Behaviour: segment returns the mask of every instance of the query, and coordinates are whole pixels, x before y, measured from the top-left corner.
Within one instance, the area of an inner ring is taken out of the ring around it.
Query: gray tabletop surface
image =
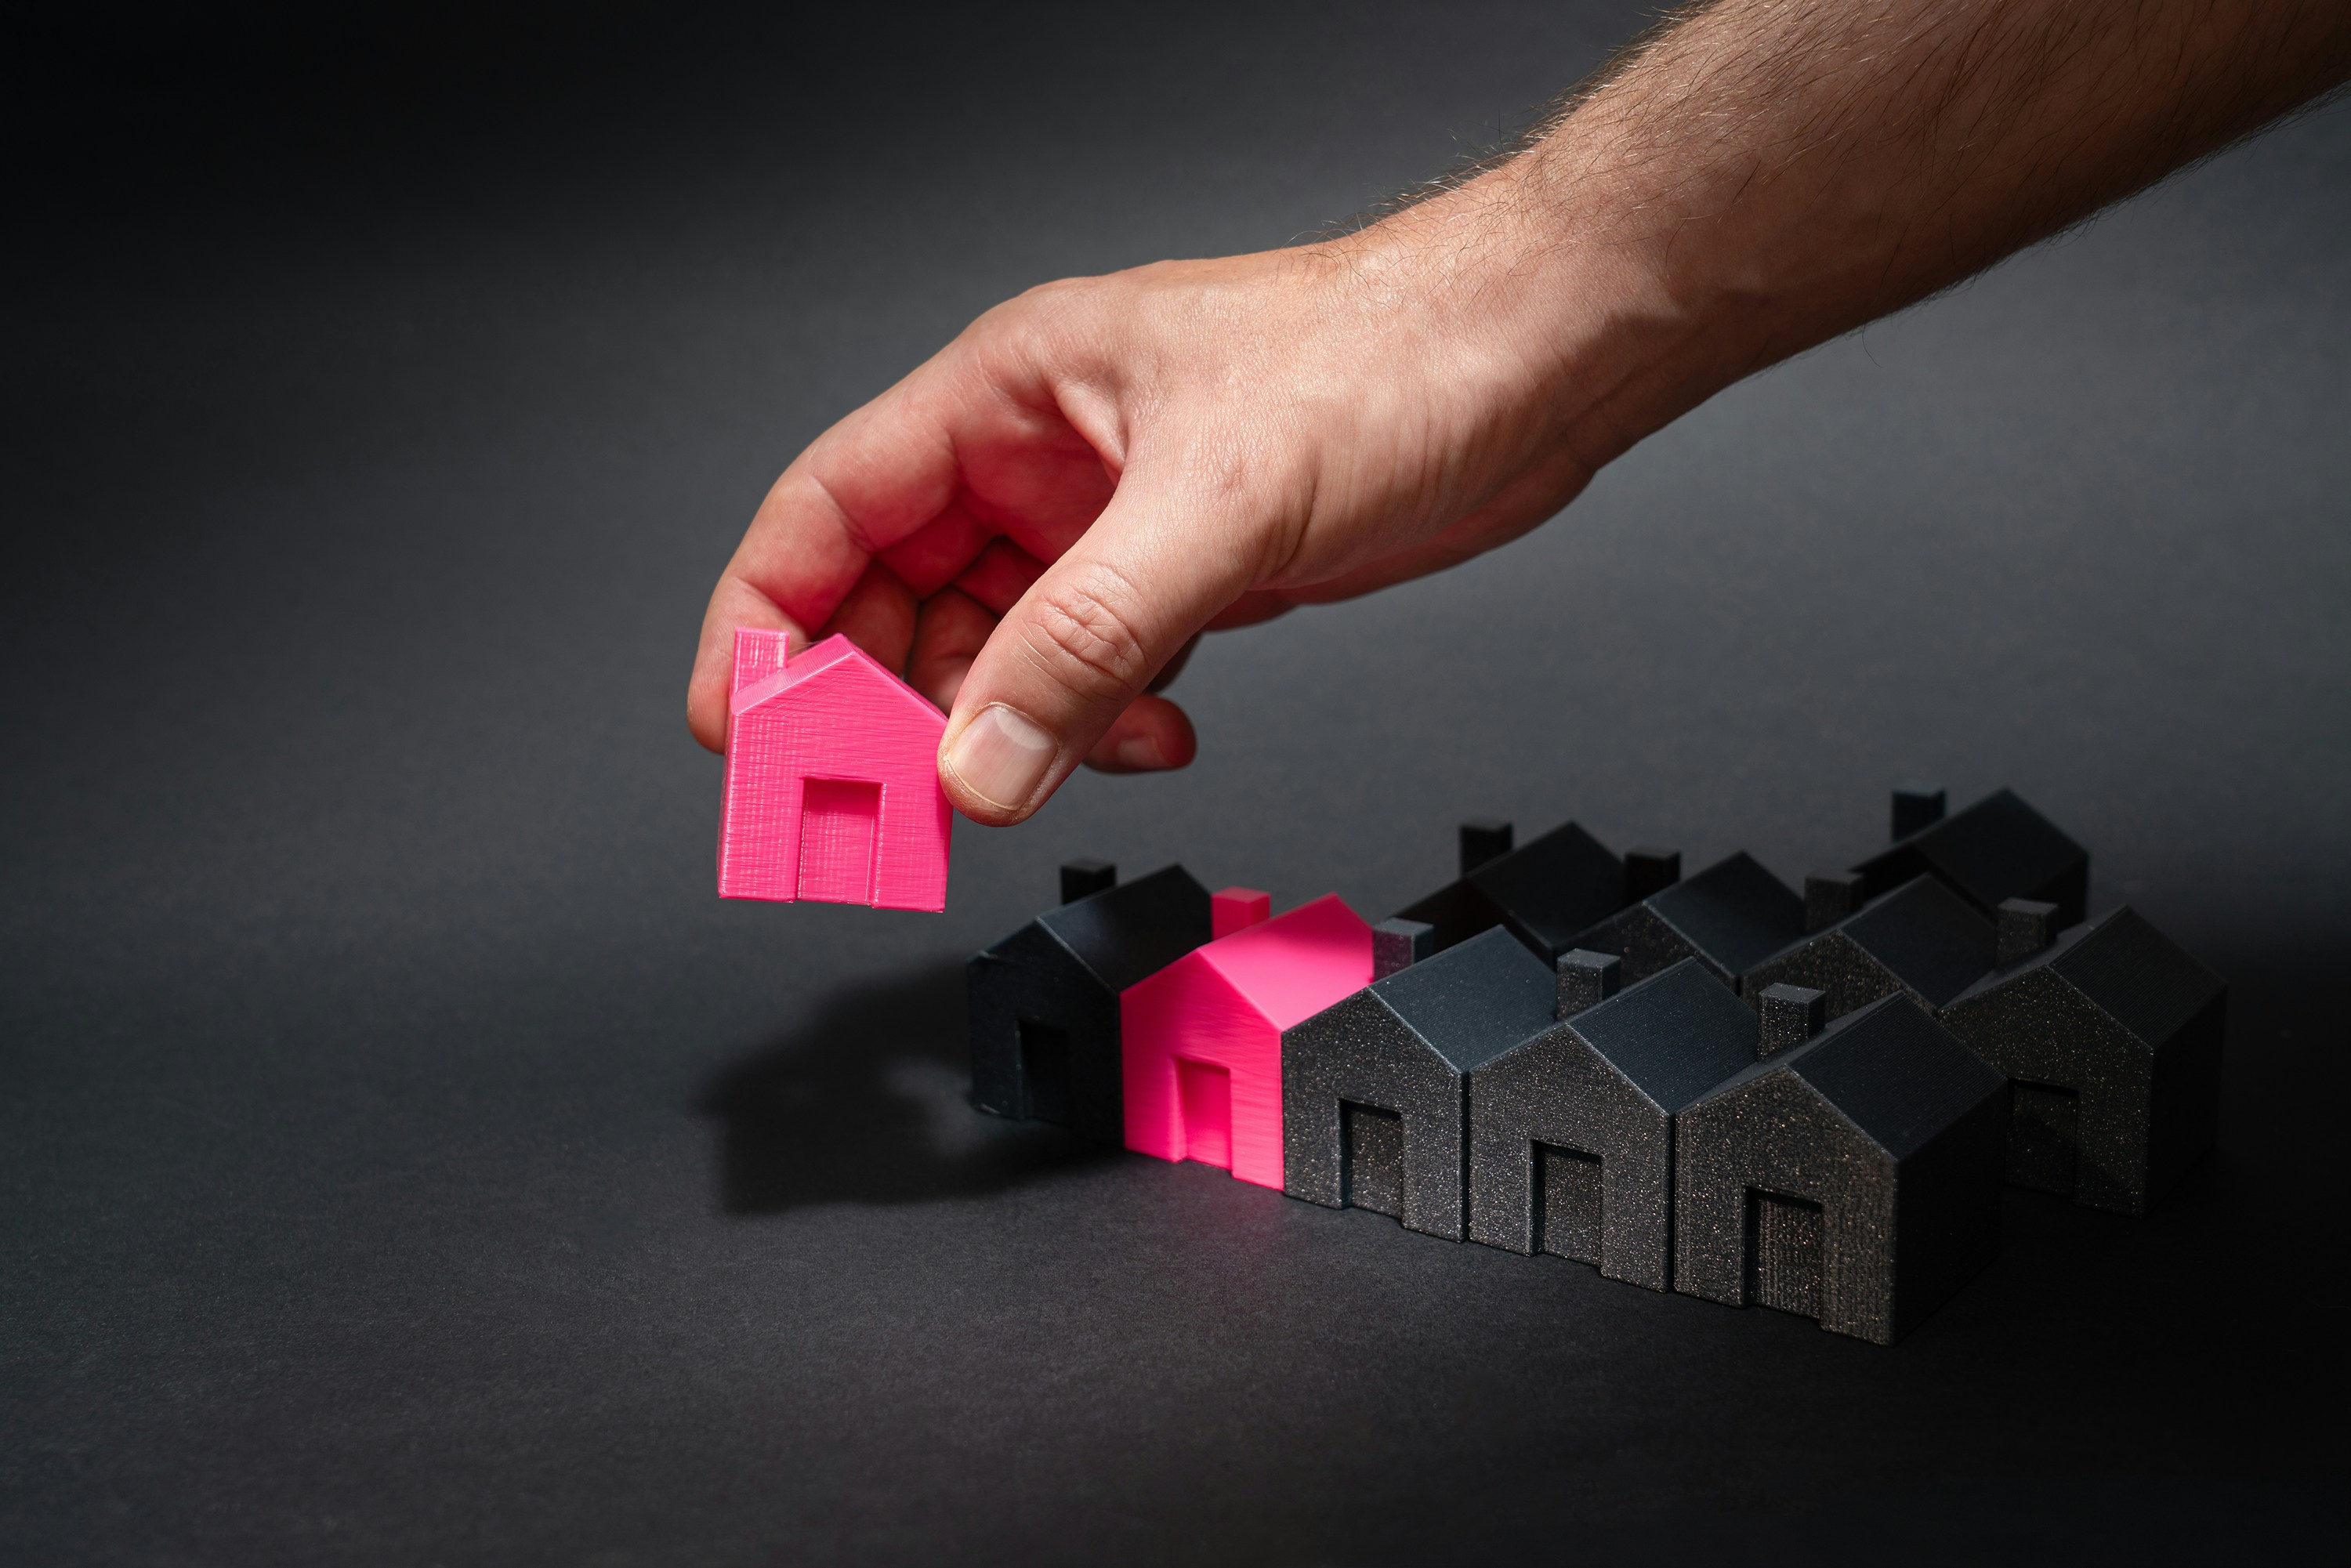
[[[1619,461],[1550,527],[1447,577],[1209,641],[1177,685],[1203,736],[1192,770],[1144,780],[1081,776],[1029,827],[959,831],[945,915],[719,902],[712,872],[720,768],[684,731],[682,689],[708,587],[779,465],[997,299],[1051,277],[1290,242],[1474,153],[1642,24],[1634,4],[711,8],[243,5],[11,22],[0,664],[0,1558],[26,1563],[1370,1563],[1495,1558],[2103,1561],[2288,1560],[2345,1524],[2341,1179],[2351,917],[2351,104],[2316,110],[1947,296],[1730,390]],[[977,1114],[966,1105],[960,961],[1044,905],[1077,854],[1389,913],[1447,878],[1462,816],[1678,847],[1690,868],[1743,848],[1791,880],[1875,848],[1896,780],[2018,789],[2092,848],[2094,909],[2127,901],[2234,983],[2220,1146],[2152,1217],[2132,1221],[2011,1190],[2000,1260],[1896,1349],[1626,1286]]]

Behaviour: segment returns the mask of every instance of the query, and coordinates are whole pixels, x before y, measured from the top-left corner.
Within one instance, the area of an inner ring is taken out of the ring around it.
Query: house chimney
[[[1637,903],[1677,883],[1681,878],[1679,852],[1636,845],[1626,852],[1624,859],[1625,903]]]
[[[1556,965],[1555,1018],[1562,1020],[1615,994],[1621,986],[1623,965],[1618,956],[1583,949],[1573,949],[1559,956]]]
[[[784,669],[787,657],[788,633],[783,631],[738,627],[735,636],[730,695],[740,692]]]
[[[2020,898],[2004,899],[1997,910],[1996,965],[2002,967],[2020,963],[2049,946],[2055,937],[2056,904]]]
[[[1760,1034],[1757,1059],[1765,1060],[1789,1051],[1821,1033],[1826,1023],[1824,991],[1782,983],[1766,988],[1759,996]]]
[[[1381,980],[1434,955],[1434,928],[1432,925],[1394,917],[1373,926],[1374,981]]]
[[[1856,912],[1864,901],[1864,877],[1858,873],[1808,873],[1804,881],[1804,930],[1807,935],[1816,933]]]
[[[1941,821],[1946,813],[1946,795],[1942,787],[1913,782],[1896,786],[1892,796],[1892,836],[1897,842]]]
[[[1229,887],[1214,893],[1211,897],[1212,939],[1222,938],[1270,919],[1270,894],[1264,892],[1239,887]]]
[[[1480,818],[1462,822],[1458,830],[1459,855],[1459,875],[1467,876],[1483,865],[1510,852],[1514,846],[1514,830],[1511,822]]]
[[[1116,868],[1113,862],[1091,859],[1081,859],[1064,862],[1060,869],[1061,903],[1066,904],[1117,886]]]

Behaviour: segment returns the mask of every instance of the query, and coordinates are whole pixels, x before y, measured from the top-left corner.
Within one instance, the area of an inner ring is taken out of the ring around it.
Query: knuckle
[[[1137,600],[1131,582],[1110,568],[1094,568],[1044,591],[1034,608],[1031,644],[1058,679],[1084,695],[1107,698],[1138,686],[1148,673],[1146,647],[1125,606]]]

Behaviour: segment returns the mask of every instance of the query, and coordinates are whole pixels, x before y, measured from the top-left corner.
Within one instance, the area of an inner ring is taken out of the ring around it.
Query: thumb
[[[1131,470],[1109,508],[1009,609],[976,659],[956,699],[940,750],[940,779],[957,810],[986,825],[1008,825],[1027,819],[1086,757],[1113,722],[1211,617],[1250,585],[1257,564],[1247,521],[1233,512],[1209,518],[1171,496],[1143,495]]]

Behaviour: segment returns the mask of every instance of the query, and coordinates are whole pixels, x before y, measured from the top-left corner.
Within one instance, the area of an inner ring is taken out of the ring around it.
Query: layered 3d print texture
[[[850,904],[935,912],[945,909],[952,812],[935,774],[945,715],[892,673],[838,634],[788,658],[784,632],[745,629],[737,632],[718,855],[718,890],[721,897]]]
[[[1213,894],[1176,866],[1123,885],[1101,862],[1063,867],[1061,904],[971,959],[974,1103],[998,1114],[1044,1120],[1164,1159],[1198,1161],[1317,1204],[1378,1212],[1427,1236],[1580,1261],[1630,1285],[1799,1313],[1840,1334],[1892,1344],[1960,1289],[1997,1251],[2002,1186],[2025,1186],[2123,1213],[2145,1213],[2215,1140],[2226,986],[2127,907],[2087,918],[2087,852],[2009,790],[1948,815],[1939,789],[1896,790],[1892,847],[1792,887],[1742,853],[1682,879],[1677,852],[1645,847],[1616,854],[1573,822],[1519,847],[1507,822],[1464,823],[1458,878],[1374,925],[1330,895],[1274,916],[1266,894],[1236,887]]]
[[[1168,1160],[1191,1159],[1227,1168],[1238,1178],[1278,1189],[1283,1185],[1283,1033],[1370,983],[1373,971],[1372,929],[1335,895],[1327,895],[1273,918],[1267,915],[1268,897],[1251,890],[1229,889],[1212,897],[1212,925],[1222,934],[1124,990],[1121,1001],[1125,1146]]]

